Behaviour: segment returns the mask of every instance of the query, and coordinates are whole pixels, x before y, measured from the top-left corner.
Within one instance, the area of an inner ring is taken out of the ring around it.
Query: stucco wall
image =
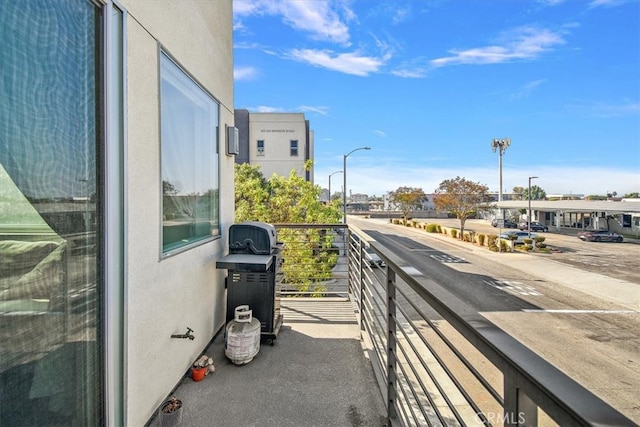
[[[273,174],[284,176],[289,176],[290,172],[295,169],[299,176],[305,176],[304,164],[307,157],[305,152],[307,136],[304,114],[300,113],[249,113],[249,149],[251,164],[259,164],[264,177],[268,178]],[[298,140],[298,156],[290,156],[290,140]],[[265,140],[265,146],[264,155],[257,155],[257,140]]]
[[[232,0],[200,1],[178,0],[149,1],[132,0],[121,2],[127,11],[125,42],[125,76],[127,84],[126,109],[127,113],[126,178],[126,263],[125,296],[126,314],[125,361],[126,425],[143,426],[219,329],[224,326],[225,316],[224,270],[217,270],[214,263],[226,250],[227,230],[234,216],[233,178],[234,159],[224,154],[224,124],[233,126]],[[161,260],[161,190],[159,119],[159,44],[165,49],[211,94],[220,102],[220,132],[221,238]],[[183,334],[188,327],[192,328],[196,339],[171,339],[171,334]]]

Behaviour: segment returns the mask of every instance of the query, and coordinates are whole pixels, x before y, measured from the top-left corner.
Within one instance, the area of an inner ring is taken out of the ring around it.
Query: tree
[[[442,181],[439,186],[435,191],[433,201],[437,209],[447,211],[455,215],[460,221],[460,239],[464,239],[464,226],[467,219],[478,212],[485,211],[489,211],[496,207],[490,204],[491,197],[488,193],[488,186],[470,181],[464,178],[458,177]]]
[[[628,193],[623,196],[625,198],[640,198],[639,193],[637,192],[631,192],[633,193]]]
[[[525,197],[523,196],[526,190],[524,187],[519,186],[515,186],[512,190],[514,194],[515,194],[518,196],[518,200],[521,200]]]
[[[338,224],[342,215],[340,200],[334,200],[327,204],[320,202],[321,187],[307,181],[293,170],[288,177],[273,174],[269,179],[265,179],[257,166],[244,164],[235,166],[235,184],[236,222],[255,221],[270,223],[311,223]],[[332,245],[335,236],[324,229],[299,229],[281,228],[278,232],[278,239],[287,242],[283,250],[284,263],[282,269],[284,282],[294,284],[302,290],[309,290],[311,283],[318,280],[331,278],[331,269],[337,260],[337,254]]]
[[[236,213],[235,218],[236,222],[249,221],[260,221],[270,223],[338,223],[342,215],[339,201],[333,201],[328,205],[320,202],[321,187],[307,181],[294,170],[286,177],[273,174],[269,179],[265,179],[257,166],[244,164],[235,166],[235,195]],[[310,162],[307,167],[311,166]]]
[[[527,200],[544,200],[546,197],[546,192],[540,187],[536,185],[532,185],[534,186],[531,186],[531,198],[529,195],[529,190],[528,188],[524,190],[523,195],[524,199]]]
[[[423,190],[419,188],[408,187],[399,187],[397,190],[390,192],[390,201],[398,206],[402,212],[404,221],[405,225],[406,224],[409,214],[413,209],[421,207],[424,202],[428,200]]]

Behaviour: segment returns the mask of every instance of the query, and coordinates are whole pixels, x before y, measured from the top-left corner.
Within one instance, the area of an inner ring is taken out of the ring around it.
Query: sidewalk
[[[184,405],[182,425],[192,427],[202,426],[237,427],[259,426],[264,427],[297,426],[384,426],[386,421],[384,402],[374,376],[372,367],[363,350],[353,304],[343,298],[282,298],[284,323],[273,346],[263,342],[259,352],[252,361],[245,365],[233,365],[224,354],[224,333],[220,332],[205,353],[213,358],[216,370],[197,383],[189,377],[185,377],[174,392]],[[158,418],[149,425],[158,425]]]

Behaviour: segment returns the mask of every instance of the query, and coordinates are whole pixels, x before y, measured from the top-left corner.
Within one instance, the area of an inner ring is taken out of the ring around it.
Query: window
[[[161,58],[161,107],[162,205],[162,254],[166,256],[200,243],[210,240],[214,236],[219,235],[219,192],[217,138],[219,104],[162,51]]]
[[[298,141],[296,140],[291,140],[290,143],[290,156],[298,156]]]
[[[264,140],[258,140],[257,143],[257,154],[260,155],[264,155]]]
[[[122,36],[120,12],[113,15],[109,48],[105,49],[104,15],[108,10],[88,1],[62,0],[56,1],[2,2],[0,16],[0,38],[3,42],[0,60],[0,246],[0,424],[13,426],[52,425],[104,426],[104,332],[104,300],[106,291],[104,279],[105,193],[103,155],[105,151],[105,89],[118,85],[117,81],[106,81],[111,73],[104,73],[105,50],[118,51],[119,46],[112,41]]]

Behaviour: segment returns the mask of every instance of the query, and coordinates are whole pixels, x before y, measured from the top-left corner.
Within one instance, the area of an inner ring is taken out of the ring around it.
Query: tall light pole
[[[353,153],[360,150],[371,150],[369,146],[357,148],[351,151],[343,156],[343,223],[345,224],[347,223],[346,214],[346,207],[347,201],[346,203],[347,181],[347,157]]]
[[[531,186],[531,181],[532,179],[536,179],[539,177],[535,176],[531,176],[529,177],[528,178],[528,216],[527,220],[528,224],[528,237],[531,238]]]
[[[330,204],[331,201],[331,177],[336,174],[341,173],[343,173],[343,171],[341,170],[337,171],[336,171],[330,174],[329,175],[328,186],[329,192],[329,196],[328,200]]]
[[[504,152],[511,144],[510,138],[505,138],[503,139],[493,139],[491,144],[493,152],[496,152],[496,150],[499,150],[499,187],[498,202],[502,202],[502,190],[503,186],[502,181],[502,156]],[[499,214],[502,219],[502,211],[499,206]]]

